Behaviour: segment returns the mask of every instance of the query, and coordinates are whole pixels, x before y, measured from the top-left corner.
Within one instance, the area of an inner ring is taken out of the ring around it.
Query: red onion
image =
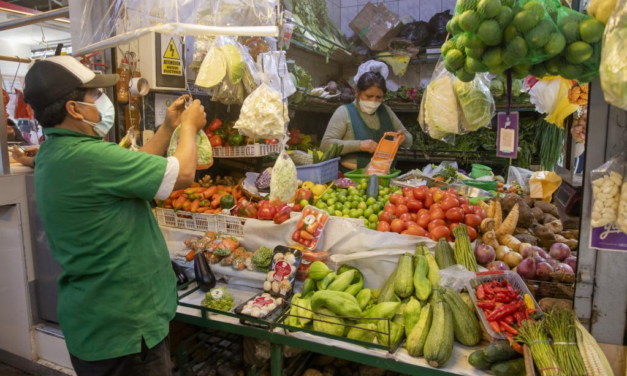
[[[516,270],[517,272],[522,278],[527,279],[532,279],[535,277],[536,269],[536,263],[534,259],[532,258],[526,258],[528,259],[524,259],[517,267]]]
[[[550,248],[550,253],[551,257],[552,257],[559,260],[559,261],[563,261],[564,260],[571,255],[571,253],[570,249],[566,244],[562,243],[554,243]]]
[[[559,263],[554,269],[554,272],[557,273],[561,273],[573,275],[574,273],[573,269],[567,264],[563,263]]]
[[[543,262],[547,262],[547,259],[544,258],[539,256],[534,256],[536,257],[529,257],[532,258],[535,260],[537,266],[537,263]]]
[[[541,248],[537,246],[530,246],[532,247],[527,247],[521,251],[521,253],[524,259],[531,257],[539,256],[540,252],[544,252],[545,251]]]
[[[543,258],[547,259],[551,257],[544,249],[540,248],[538,251],[538,255]]]
[[[559,260],[551,258],[547,258],[546,261],[549,264],[554,268],[556,266],[560,263]]]
[[[478,244],[474,250],[474,254],[478,263],[482,265],[486,265],[490,263],[495,260],[496,255],[495,251],[492,246],[485,244]]]
[[[551,274],[554,270],[552,266],[547,262],[540,262],[536,264],[536,279],[543,281],[547,281],[551,279]]]
[[[565,264],[569,265],[573,271],[574,272],[576,273],[577,267],[577,257],[575,256],[570,256],[563,260]]]
[[[490,271],[504,271],[509,270],[509,267],[504,262],[500,261],[492,261],[494,262],[490,262],[487,266],[487,269]]]

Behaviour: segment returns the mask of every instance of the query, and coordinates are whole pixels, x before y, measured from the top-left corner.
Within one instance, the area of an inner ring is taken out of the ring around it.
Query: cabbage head
[[[495,105],[494,100],[490,92],[480,80],[476,79],[467,83],[456,80],[453,85],[462,114],[462,119],[466,130],[471,132],[490,125],[495,109]]]
[[[435,139],[441,139],[450,134],[459,134],[459,117],[455,92],[452,85],[453,77],[447,74],[433,81],[428,85],[426,95],[424,108],[425,112],[424,117],[428,130],[430,136]]]
[[[239,50],[235,45],[230,44],[226,44],[220,48],[224,55],[226,62],[227,72],[231,82],[234,84],[238,84],[242,79],[246,67],[241,54]]]
[[[213,164],[212,153],[212,148],[209,140],[205,133],[201,130],[196,134],[197,156],[197,169],[204,169],[208,168]],[[177,148],[181,130],[181,125],[175,129],[171,138],[167,153],[168,157],[173,156]]]
[[[505,93],[505,87],[504,83],[500,79],[496,78],[490,82],[490,90],[493,96],[496,97],[500,97],[504,95]]]

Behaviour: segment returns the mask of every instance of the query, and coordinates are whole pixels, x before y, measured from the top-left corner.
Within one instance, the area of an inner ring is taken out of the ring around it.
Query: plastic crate
[[[377,175],[379,180],[379,185],[383,187],[389,187],[391,180],[399,176],[402,170],[394,169],[387,175]],[[358,170],[351,171],[344,174],[344,176],[348,178],[357,183],[362,179],[369,179],[371,175],[364,174],[363,171],[365,169],[356,169]]]
[[[251,144],[253,145],[222,147],[216,147],[212,148],[212,158],[235,158],[258,157],[262,157],[271,154],[279,154],[281,150],[281,144]]]
[[[217,232],[227,235],[239,237],[243,237],[244,233],[244,225],[248,219],[246,218],[219,214],[215,216],[217,219]]]
[[[179,228],[204,232],[218,232],[225,235],[232,236],[242,237],[244,232],[244,225],[247,219],[245,218],[221,214],[214,214],[194,213],[179,211],[176,212],[171,209],[156,208],[155,212],[158,224],[162,226]]]
[[[337,157],[321,163],[303,166],[296,166],[298,180],[305,181],[310,181],[316,184],[324,184],[338,178],[339,162],[340,158]]]
[[[477,273],[475,278],[471,280],[467,283],[468,292],[479,316],[486,330],[491,337],[499,339],[507,339],[504,334],[497,333],[492,330],[482,310],[477,305],[477,299],[474,288],[486,282],[495,281],[501,281],[506,280],[511,284],[513,288],[518,289],[521,293],[521,299],[523,299],[525,293],[533,298],[529,290],[523,280],[516,272],[506,271],[496,271],[494,272],[483,272]],[[535,299],[534,298],[534,302],[537,312],[543,313]]]
[[[155,208],[156,216],[158,224],[162,226],[178,228],[193,230],[196,230],[196,223],[194,219],[194,214],[190,212],[180,211],[175,212],[173,209]]]

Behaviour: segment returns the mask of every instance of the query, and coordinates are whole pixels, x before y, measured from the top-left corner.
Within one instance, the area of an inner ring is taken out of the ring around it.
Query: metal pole
[[[6,61],[11,62],[24,63],[29,64],[32,60],[29,58],[23,58],[15,56],[10,56],[0,55],[0,61]]]
[[[38,23],[59,18],[69,17],[69,7],[65,7],[56,10],[40,13],[29,16],[27,16],[17,19],[10,20],[0,23],[0,31],[7,30]]]
[[[283,346],[275,343],[271,343],[271,376],[283,376]]]
[[[10,166],[8,144],[6,124],[7,124],[7,120],[5,116],[5,109],[4,100],[2,100],[2,105],[0,109],[0,175],[6,175],[10,174]]]

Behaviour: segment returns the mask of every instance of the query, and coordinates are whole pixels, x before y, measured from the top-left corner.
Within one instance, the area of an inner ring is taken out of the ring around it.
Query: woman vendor
[[[381,103],[387,90],[386,81],[388,70],[384,63],[370,61],[361,65],[355,78],[356,86],[356,100],[337,109],[330,120],[321,143],[321,150],[326,151],[333,144],[343,145],[340,171],[345,172],[366,167],[370,161],[379,141],[386,132],[397,132],[404,136],[400,147],[410,147],[412,143],[412,136],[406,129],[391,109],[386,105]]]

